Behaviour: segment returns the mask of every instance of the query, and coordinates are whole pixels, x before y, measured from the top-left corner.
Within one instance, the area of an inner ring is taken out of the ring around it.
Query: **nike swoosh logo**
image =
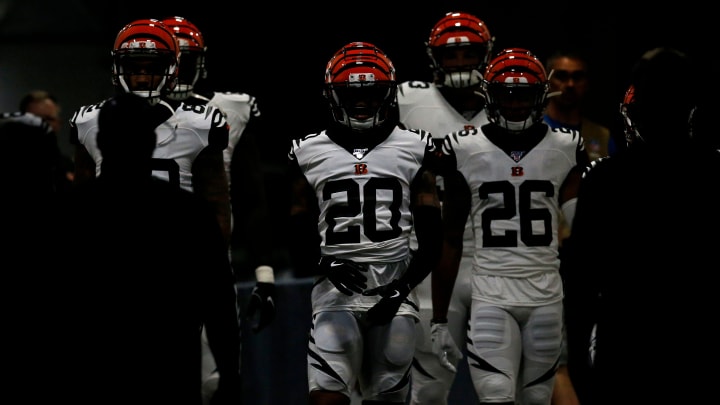
[[[400,295],[399,291],[395,290],[393,294],[388,298],[396,298],[400,296]]]
[[[330,267],[335,267],[343,265],[343,263],[333,261],[330,265]]]

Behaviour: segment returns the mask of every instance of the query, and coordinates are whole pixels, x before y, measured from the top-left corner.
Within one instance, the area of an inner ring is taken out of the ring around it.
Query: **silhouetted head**
[[[106,166],[113,166],[129,171],[138,166],[149,165],[156,145],[155,123],[152,117],[152,107],[146,100],[132,93],[121,93],[105,101],[100,110],[98,121],[99,130],[97,136],[98,147],[103,155],[102,172],[106,172]]]
[[[671,48],[654,48],[644,53],[633,69],[631,77],[631,85],[634,89],[634,102],[628,106],[628,116],[646,144],[671,144],[689,139],[690,130],[689,121],[691,113],[697,101],[697,83],[693,78],[697,73],[689,56],[682,52]]]

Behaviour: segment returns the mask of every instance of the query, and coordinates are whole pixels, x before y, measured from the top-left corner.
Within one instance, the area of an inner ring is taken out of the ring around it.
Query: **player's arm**
[[[231,212],[228,182],[223,159],[222,151],[209,148],[204,148],[197,157],[193,163],[192,172],[192,183],[194,192],[202,197],[206,200],[213,211],[221,228],[226,245],[230,246],[231,228]]]
[[[423,165],[411,184],[410,206],[413,218],[413,223],[418,245],[407,268],[400,278],[392,280],[390,283],[363,291],[363,295],[369,296],[378,295],[383,298],[363,315],[362,322],[369,325],[383,325],[389,323],[395,316],[400,306],[413,289],[434,269],[440,256],[442,240],[441,229],[442,223],[439,198],[437,193],[435,173]]]
[[[84,145],[79,141],[77,124],[73,121],[78,114],[77,111],[69,123],[70,133],[70,143],[74,145],[74,176],[73,184],[81,184],[96,178],[96,163]]]
[[[417,239],[418,247],[402,279],[407,282],[411,289],[421,283],[435,267],[440,257],[442,246],[442,238],[441,229],[442,223],[439,198],[437,192],[435,171],[430,170],[427,166],[423,166],[411,185],[411,207],[413,218],[413,224]]]
[[[608,239],[604,228],[607,203],[608,198],[607,187],[599,186],[591,168],[582,179],[577,190],[577,208],[574,214],[570,236],[563,243],[563,249],[561,253],[561,273],[565,295],[564,304],[567,350],[567,368],[573,386],[579,396],[586,392],[591,384],[592,372],[588,359],[589,349],[593,328],[597,321],[597,307],[600,301],[598,275],[608,270],[602,260],[588,260],[593,254],[592,249],[607,243]],[[568,192],[562,190],[561,198]]]
[[[259,150],[255,141],[257,134],[249,124],[245,129],[234,150],[231,162],[232,186],[230,190],[234,222],[233,232],[243,231],[243,240],[248,252],[250,268],[254,270],[254,274],[257,282],[251,293],[244,317],[249,320],[254,331],[259,332],[272,322],[276,315],[275,302],[275,285],[274,270],[270,265],[271,232],[272,227],[268,226],[269,220],[269,214],[263,172],[261,165]]]
[[[579,405],[580,403],[570,377],[567,364],[561,364],[556,371],[555,378],[551,400],[551,405]]]
[[[577,200],[577,196],[580,182],[582,178],[582,168],[576,165],[568,174],[562,184],[559,191],[559,204],[566,222],[571,227],[574,219]]]
[[[320,236],[318,232],[318,225],[319,209],[316,197],[313,190],[295,160],[291,158],[288,168],[288,182],[290,189],[289,208],[289,234],[292,235],[288,245],[291,261],[298,274],[316,275],[320,254]]]
[[[579,134],[572,131],[578,139],[575,152],[575,166],[569,172],[559,190],[559,203],[566,223],[571,226],[574,219],[579,186],[584,172],[591,167],[592,164],[585,150],[583,139]],[[560,241],[561,246],[563,241]]]
[[[442,254],[436,269],[432,274],[431,284],[433,308],[433,321],[437,323],[447,323],[447,314],[452,293],[457,275],[462,254],[463,236],[469,213],[471,200],[469,187],[461,173],[457,171],[447,171],[443,176],[445,188],[443,204]]]
[[[74,155],[75,167],[73,184],[82,184],[88,181],[95,179],[96,175],[96,163],[83,144],[79,144],[75,146]]]
[[[206,330],[208,342],[219,372],[222,379],[240,379],[240,326],[238,322],[237,303],[237,297],[235,287],[235,279],[221,232],[214,215],[204,204],[196,211],[201,213],[188,218],[188,226],[196,223],[198,237],[194,247],[203,254],[203,269],[198,269],[197,273],[201,281],[201,296],[198,301],[201,305],[201,320]]]
[[[259,266],[263,265],[267,266],[270,261],[270,252],[272,244],[268,205],[266,190],[259,150],[256,140],[257,133],[249,131],[249,126],[243,133],[234,150],[231,165],[232,186],[230,191],[231,195],[233,217],[235,222],[233,231],[246,247],[249,259],[250,268],[255,269]]]
[[[232,227],[229,184],[225,167],[223,151],[228,145],[229,135],[229,127],[220,110],[215,108],[212,115],[212,124],[208,133],[208,145],[198,155],[192,165],[192,184],[194,192],[206,200],[215,214],[226,242],[226,247],[230,247]]]

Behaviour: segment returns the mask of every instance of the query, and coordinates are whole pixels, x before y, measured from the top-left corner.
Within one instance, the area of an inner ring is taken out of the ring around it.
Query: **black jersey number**
[[[552,241],[552,214],[547,208],[531,208],[532,193],[543,193],[549,198],[554,197],[554,188],[551,182],[542,180],[525,180],[519,187],[517,193],[513,184],[507,181],[488,182],[483,184],[479,189],[479,199],[486,199],[492,194],[502,194],[503,207],[489,208],[482,213],[481,221],[483,233],[483,247],[518,247],[517,231],[507,231],[501,235],[493,235],[491,225],[493,220],[510,220],[517,214],[516,207],[516,194],[519,194],[519,200],[520,238],[526,246],[549,246]],[[544,232],[540,234],[533,233],[532,225],[534,221],[541,221],[544,225]]]
[[[334,205],[329,208],[326,214],[325,220],[328,226],[325,237],[326,244],[331,245],[359,243],[361,230],[372,242],[381,242],[397,237],[402,233],[399,224],[401,215],[400,210],[403,195],[401,184],[397,179],[389,178],[370,178],[362,188],[363,203],[360,198],[361,187],[356,181],[349,179],[328,182],[323,191],[323,201],[331,200],[333,193],[347,193],[347,205]],[[392,192],[392,201],[388,207],[391,214],[390,229],[379,230],[377,226],[377,203],[376,196],[378,190],[388,190]],[[343,231],[335,231],[337,217],[355,217],[362,212],[362,231],[358,225],[348,227]]]
[[[183,103],[180,108],[185,111],[190,111],[197,114],[201,114],[206,116],[211,115],[212,127],[217,127],[223,123],[225,119],[225,114],[219,109],[209,105],[199,104],[191,104]]]
[[[413,88],[421,88],[426,89],[430,87],[430,83],[422,81],[411,81],[409,82],[408,83],[408,87]]]

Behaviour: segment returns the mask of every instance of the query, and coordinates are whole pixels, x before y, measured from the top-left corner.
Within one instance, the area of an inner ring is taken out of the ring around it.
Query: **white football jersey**
[[[412,227],[412,215],[410,209],[411,184],[418,173],[426,153],[434,151],[431,135],[421,130],[407,130],[396,127],[385,140],[370,150],[362,149],[350,152],[337,144],[323,131],[293,142],[288,158],[297,165],[314,191],[319,205],[318,231],[321,237],[321,254],[348,259],[367,266],[367,289],[387,284],[404,273],[410,260],[410,249],[408,240]],[[313,313],[325,310],[367,310],[380,300],[380,296],[346,295],[339,292],[327,278],[323,278],[312,288]],[[417,317],[417,298],[413,291],[408,297],[409,302],[403,303],[397,313]]]
[[[431,133],[435,138],[439,138],[448,133],[480,127],[489,122],[484,109],[470,118],[465,117],[452,106],[448,102],[433,83],[418,81],[400,83],[398,93],[398,104],[400,112],[400,121],[410,128],[421,128]]]
[[[225,113],[225,117],[230,127],[228,145],[223,152],[225,168],[227,174],[228,182],[231,183],[231,174],[230,172],[233,152],[250,120],[254,117],[260,117],[260,112],[255,97],[249,95],[244,93],[232,92],[214,92],[213,97],[209,100],[209,104],[217,107]]]
[[[576,130],[570,134],[549,129],[541,141],[527,152],[506,152],[493,143],[478,129],[449,134],[444,140],[443,153],[455,156],[458,169],[467,182],[472,198],[470,215],[475,238],[473,269],[473,298],[500,304],[537,306],[562,299],[562,285],[559,274],[558,242],[559,190],[571,169],[577,165],[577,153],[584,153],[581,138]]]
[[[456,110],[444,97],[434,83],[419,81],[408,81],[400,84],[397,98],[400,114],[400,121],[409,128],[420,128],[430,132],[434,138],[440,139],[448,133],[482,127],[489,122],[484,109],[468,119]],[[473,237],[471,227],[467,226],[464,234],[463,255],[472,257]],[[442,177],[438,176],[437,181],[437,186],[440,191],[444,188]]]
[[[205,147],[225,149],[228,143],[227,123],[220,109],[210,105],[189,105],[181,102],[176,110],[162,99],[155,108],[167,108],[169,118],[156,127],[157,144],[153,154],[153,176],[177,185],[192,192],[192,166],[195,159]],[[70,122],[72,136],[77,138],[71,141],[83,144],[96,163],[96,177],[101,174],[102,155],[97,145],[98,117],[101,106],[105,101],[93,105],[80,107],[73,115]],[[210,131],[214,128],[223,129],[218,131]]]
[[[384,141],[370,150],[357,150],[351,153],[332,141],[324,131],[294,141],[289,156],[296,161],[315,192],[320,205],[319,229],[321,237],[321,254],[349,258],[357,262],[393,262],[405,259],[409,252],[408,239],[412,226],[412,217],[410,209],[410,186],[421,166],[426,149],[433,148],[431,135],[424,131],[410,131],[396,127]]]

